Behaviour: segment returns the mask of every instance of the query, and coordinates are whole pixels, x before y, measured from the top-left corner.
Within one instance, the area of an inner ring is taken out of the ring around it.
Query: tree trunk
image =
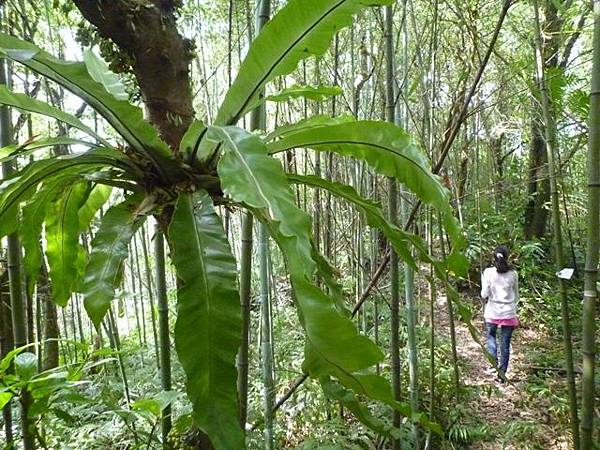
[[[550,202],[551,192],[548,170],[547,166],[548,162],[547,151],[544,136],[542,99],[534,93],[534,99],[532,105],[531,132],[531,142],[529,154],[529,176],[528,189],[529,199],[525,210],[524,233],[526,239],[539,238],[544,237],[549,211],[545,205]],[[544,11],[545,21],[543,25],[544,37],[542,44],[542,63],[544,71],[552,71],[558,67],[558,51],[560,44],[560,33],[563,21],[558,14],[557,3],[562,5],[563,1],[545,0],[544,5]]]
[[[0,359],[4,358],[14,347],[12,337],[13,335],[10,308],[10,296],[9,289],[8,272],[0,267],[2,271],[0,274]],[[4,424],[6,442],[9,446],[13,443],[12,422],[12,402],[8,402],[8,404],[3,408],[2,413]]]
[[[177,1],[169,0],[150,0],[142,3],[134,0],[115,0],[99,2],[95,0],[74,0],[75,4],[86,19],[97,27],[101,36],[111,40],[133,61],[132,69],[140,88],[151,122],[157,127],[165,141],[169,144],[173,151],[177,152],[181,138],[193,120],[194,115],[189,73],[189,64],[193,51],[191,42],[182,37],[177,30],[175,13]]]
[[[27,344],[26,300],[23,294],[21,270],[21,245],[17,232],[7,236],[7,261],[9,284],[13,337],[15,347],[21,347]],[[35,443],[33,425],[29,418],[28,413],[31,402],[31,395],[28,390],[24,389],[20,393],[21,413],[21,421],[22,437],[24,450],[35,450]],[[12,127],[9,107],[3,104],[0,108],[0,146],[4,147],[12,143]],[[2,162],[2,176],[6,178],[15,172],[13,161]],[[3,59],[0,63],[0,85],[7,86],[8,74]]]
[[[539,102],[534,100],[533,105],[533,112],[534,116],[531,120],[531,140],[529,152],[529,162],[528,201],[525,211],[524,232],[525,239],[529,240],[533,238],[542,238],[545,234],[548,215],[548,210],[546,206],[550,199],[550,189],[547,171],[547,154],[541,128],[539,106]]]
[[[42,260],[37,286],[37,295],[43,308],[44,316],[44,321],[43,332],[44,338],[43,355],[42,370],[48,370],[57,367],[59,360],[59,346],[58,341],[59,333],[58,318],[56,305],[52,300],[51,295],[50,282],[45,261]]]

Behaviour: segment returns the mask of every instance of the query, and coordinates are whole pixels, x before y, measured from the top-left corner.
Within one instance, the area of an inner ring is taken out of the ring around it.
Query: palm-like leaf
[[[45,221],[47,247],[46,252],[49,268],[49,274],[52,281],[53,301],[59,305],[65,306],[73,291],[79,275],[82,271],[78,264],[81,260],[81,252],[85,251],[79,241],[80,230],[78,212],[85,202],[90,192],[89,182],[78,182],[66,188],[63,195],[52,202],[47,209]]]
[[[0,85],[0,104],[10,106],[25,111],[44,115],[56,119],[82,131],[95,138],[105,146],[111,147],[110,144],[91,129],[74,116],[44,102],[32,98],[26,95],[12,92],[4,86]]]
[[[449,208],[447,191],[428,167],[428,162],[424,155],[413,142],[409,135],[400,128],[390,123],[371,121],[359,121],[325,126],[312,126],[306,129],[299,129],[269,143],[268,148],[271,153],[275,153],[296,148],[309,148],[321,151],[328,151],[366,161],[377,172],[387,176],[394,177],[411,189],[419,198],[441,210],[445,210]]]
[[[388,0],[290,0],[263,28],[252,44],[235,80],[228,92],[219,110],[215,123],[217,125],[234,125],[243,114],[249,110],[253,102],[267,83],[276,77],[291,73],[300,61],[314,55],[320,55],[326,51],[335,33],[353,22],[351,17],[367,6],[379,6],[392,3]]]
[[[9,35],[0,32],[0,54],[24,65],[33,71],[42,75],[56,82],[84,100],[102,116],[136,151],[140,155],[144,155],[167,178],[165,168],[169,166],[168,160],[171,155],[167,145],[160,139],[154,127],[144,120],[141,109],[124,100],[119,100],[111,93],[106,90],[105,86],[92,78],[85,63],[61,61],[32,44]]]
[[[50,160],[41,160],[30,164],[21,172],[14,177],[4,180],[0,186],[0,222],[7,215],[7,211],[12,211],[19,203],[29,199],[36,191],[37,186],[43,181],[47,182],[57,177],[66,178],[79,178],[96,171],[107,168],[114,168],[132,175],[139,174],[139,170],[127,161],[120,152],[111,149],[97,148],[84,153],[58,157]]]
[[[132,196],[121,203],[110,208],[104,216],[99,229],[91,243],[91,251],[82,284],[82,291],[84,298],[84,307],[97,328],[107,312],[114,297],[115,290],[119,285],[123,262],[128,257],[128,245],[135,233],[143,223],[145,217],[136,215],[135,210],[141,200],[136,196]]]
[[[180,194],[168,232],[173,262],[182,285],[178,288],[178,311],[175,329],[175,344],[179,359],[187,376],[186,388],[194,409],[194,417],[199,427],[209,435],[216,449],[235,449],[244,448],[244,437],[239,421],[235,359],[241,340],[241,319],[239,295],[236,287],[237,267],[220,220],[215,212],[211,199],[205,191],[200,191],[195,194],[184,193]]]

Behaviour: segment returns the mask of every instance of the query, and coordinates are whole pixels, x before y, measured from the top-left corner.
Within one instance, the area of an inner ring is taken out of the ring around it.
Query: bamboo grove
[[[0,184],[0,369],[1,445],[7,449],[351,448],[436,449],[465,448],[594,448],[599,440],[596,339],[600,166],[600,1],[580,0],[448,0],[188,0],[8,0],[0,5],[0,154],[2,177]],[[507,243],[522,280],[516,374],[507,380],[483,345],[479,281],[493,247]],[[556,276],[564,267],[575,269],[572,280]],[[509,384],[495,384],[485,370]]]

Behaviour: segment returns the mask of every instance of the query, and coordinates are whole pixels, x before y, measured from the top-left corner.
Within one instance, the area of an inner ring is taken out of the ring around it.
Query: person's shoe
[[[498,375],[496,380],[500,383],[503,384],[507,382],[508,380],[504,372],[499,370]]]
[[[497,374],[497,370],[493,367],[489,367],[485,369],[485,374],[491,376],[493,376]]]

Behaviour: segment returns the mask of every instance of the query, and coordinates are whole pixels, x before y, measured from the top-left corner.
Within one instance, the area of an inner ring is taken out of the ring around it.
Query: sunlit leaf
[[[48,260],[49,274],[52,281],[52,300],[59,305],[65,306],[77,283],[81,269],[78,263],[81,263],[80,252],[84,251],[83,247],[79,241],[80,232],[78,212],[88,198],[90,191],[89,182],[78,182],[67,187],[58,198],[51,202],[47,208],[45,221],[46,237],[46,255]]]
[[[37,357],[34,353],[28,352],[24,352],[17,355],[14,359],[15,372],[18,377],[22,380],[28,381],[34,376],[37,370]]]
[[[123,262],[128,257],[128,245],[135,233],[143,223],[143,217],[135,216],[135,210],[141,199],[134,195],[123,202],[110,208],[103,217],[100,226],[91,243],[91,252],[84,272],[84,276],[81,288],[84,298],[84,308],[97,328],[110,307],[111,302],[115,296],[115,290],[118,286]]]
[[[250,107],[266,84],[278,76],[290,74],[300,61],[314,55],[323,54],[328,48],[335,33],[347,26],[351,25],[353,16],[367,6],[378,6],[389,4],[389,0],[290,0],[262,29],[252,43],[245,59],[241,65],[237,76],[223,101],[215,121],[215,125],[234,125]]]

